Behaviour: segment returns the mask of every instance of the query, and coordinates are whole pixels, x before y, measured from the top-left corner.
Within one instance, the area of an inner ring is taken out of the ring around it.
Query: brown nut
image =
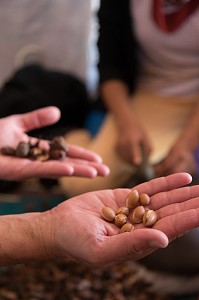
[[[127,223],[127,219],[128,220],[126,215],[119,213],[121,214],[117,214],[115,217],[115,220],[114,221],[116,226],[120,227],[120,228],[125,224]]]
[[[67,144],[64,138],[65,137],[59,136],[57,136],[53,138],[51,142],[51,146],[50,144],[51,149],[53,149],[67,151]]]
[[[22,142],[24,141],[20,142],[19,143],[16,149],[15,153],[17,157],[27,157],[29,153],[30,147],[30,146],[29,142]]]
[[[119,233],[130,232],[134,230],[134,228],[133,224],[132,224],[129,222],[128,222],[122,226],[119,231]]]
[[[143,217],[143,222],[145,225],[145,226],[149,227],[154,225],[156,223],[157,219],[157,213],[153,210],[150,210],[146,211]]]
[[[2,147],[1,150],[1,154],[11,156],[15,156],[15,149],[13,147],[7,146],[6,147]]]
[[[66,156],[66,152],[64,150],[54,149],[50,149],[49,152],[49,158],[52,159],[58,160],[59,159],[64,159]]]
[[[133,210],[133,211],[131,215],[131,220],[132,218],[133,223],[141,223],[143,221],[143,217],[145,213],[145,209],[144,206],[139,206],[137,207]]]
[[[146,206],[150,203],[150,199],[149,195],[145,193],[141,193],[139,197],[140,204],[144,206]]]
[[[101,216],[106,220],[110,222],[112,222],[115,218],[115,211],[111,208],[106,206],[102,208],[101,212]]]
[[[116,214],[120,214],[120,213],[125,215],[128,216],[129,212],[129,208],[125,206],[121,207],[119,207],[116,212]]]
[[[130,192],[127,197],[126,202],[126,206],[129,208],[134,208],[139,205],[139,194],[137,190],[134,190]]]

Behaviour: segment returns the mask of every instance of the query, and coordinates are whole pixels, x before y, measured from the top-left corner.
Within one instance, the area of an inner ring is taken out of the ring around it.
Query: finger
[[[169,175],[165,177],[156,178],[147,182],[140,184],[134,187],[133,189],[137,189],[139,193],[146,193],[150,196],[151,196],[157,193],[167,191],[178,188],[185,185],[189,184],[192,180],[191,174],[183,172],[182,173],[178,173],[170,175]]]
[[[158,215],[158,219],[162,219],[168,216],[176,215],[177,214],[182,212],[186,212],[190,210],[198,209],[199,207],[199,197],[192,199],[180,203],[176,203],[160,208],[162,209],[156,210],[156,211]]]
[[[39,128],[56,123],[60,118],[61,114],[60,115],[60,111],[57,107],[51,106],[43,108],[39,109],[38,109],[28,113],[22,114],[18,116],[21,124],[21,126],[25,132],[35,129]]]
[[[166,235],[162,232],[158,230],[150,229],[140,229],[132,232],[127,232],[122,234],[118,234],[108,238],[104,245],[103,258],[109,261],[121,262],[122,261],[134,259],[136,260],[141,258],[151,253],[159,248],[163,248],[167,247],[168,243],[168,239]]]
[[[3,179],[12,180],[23,180],[29,178],[35,177],[52,178],[57,178],[61,176],[69,176],[73,175],[74,169],[74,168],[71,164],[66,164],[60,161],[49,161],[45,162],[37,161],[30,161],[29,159],[13,158],[12,162],[7,163],[7,167],[2,169],[4,169],[2,180]],[[1,163],[1,167],[3,167],[4,163]],[[5,160],[4,161],[6,164]]]
[[[160,208],[171,204],[183,202],[190,199],[194,198],[199,197],[199,185],[193,185],[195,186],[183,187],[179,189],[175,189],[171,191],[165,192],[167,193],[163,192],[157,194],[152,197],[151,198],[151,207],[156,210]],[[188,205],[187,202],[183,205]],[[196,201],[196,204],[198,200],[192,200],[195,201]]]
[[[141,149],[140,144],[138,144],[133,147],[131,155],[132,155],[132,160],[135,165],[138,165],[142,163],[142,153]]]
[[[77,158],[86,160],[90,161],[94,161],[100,163],[102,162],[102,158],[96,153],[92,151],[86,149],[82,147],[70,144],[69,144],[67,149],[68,153],[68,157],[69,156],[72,158]]]
[[[108,176],[109,174],[109,169],[107,166],[100,164],[88,164],[90,165],[82,164],[73,164],[74,170],[73,176],[81,176],[93,178],[97,176]]]
[[[165,233],[168,237],[170,241],[175,239],[195,228],[199,227],[199,208],[193,208],[195,209],[186,210],[182,212],[180,212],[171,216],[164,217],[164,218],[159,220],[154,226],[153,228],[160,230]]]

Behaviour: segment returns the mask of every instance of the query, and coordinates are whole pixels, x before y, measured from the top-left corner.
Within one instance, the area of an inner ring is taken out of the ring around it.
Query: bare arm
[[[102,95],[108,109],[113,114],[118,131],[118,140],[117,149],[121,157],[125,160],[136,165],[141,163],[142,159],[141,146],[140,148],[141,143],[147,153],[150,152],[152,147],[147,135],[146,134],[139,122],[136,115],[133,111],[130,102],[130,95],[129,90],[126,84],[119,80],[110,80],[103,83],[101,88],[102,90]]]
[[[109,206],[116,210],[119,207],[124,206],[127,197],[131,189],[125,189],[107,190],[88,193],[63,202],[51,210],[41,213],[31,213],[19,215],[5,216],[0,216],[0,266],[19,263],[28,261],[64,258],[70,259],[84,264],[93,265],[104,267],[127,260],[139,259],[151,253],[157,249],[167,247],[168,243],[183,234],[199,226],[199,186],[183,187],[182,186],[190,183],[191,179],[190,175],[186,173],[178,173],[166,177],[158,178],[134,187],[140,193],[146,192],[151,198],[149,208],[155,210],[158,216],[158,220],[152,228],[147,228],[141,224],[135,224],[135,229],[131,232],[118,234],[118,228],[115,224],[105,221],[101,216],[101,211],[104,206]]]

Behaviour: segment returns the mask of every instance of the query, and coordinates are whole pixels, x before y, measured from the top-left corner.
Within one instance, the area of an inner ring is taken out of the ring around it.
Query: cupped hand
[[[105,221],[101,216],[101,211],[104,206],[109,206],[116,210],[117,208],[125,205],[127,196],[131,190],[129,189],[121,189],[109,190],[87,193],[77,197],[67,200],[48,212],[46,217],[50,226],[43,226],[43,237],[48,229],[48,236],[52,237],[51,245],[54,244],[50,250],[48,247],[48,253],[51,257],[68,258],[78,262],[101,267],[106,267],[112,264],[130,260],[138,260],[148,255],[157,249],[167,247],[168,243],[199,225],[199,186],[191,186],[181,187],[191,182],[191,176],[187,173],[178,173],[167,177],[157,178],[134,187],[140,193],[147,193],[151,198],[149,208],[155,210],[158,216],[158,220],[152,228],[147,228],[142,224],[135,225],[134,231],[118,234],[118,228],[115,224]]]
[[[90,177],[92,178],[98,175],[102,176],[106,176],[110,173],[108,167],[102,164],[102,160],[100,156],[93,152],[78,146],[72,145],[68,145],[67,157],[63,160],[51,160],[43,162],[39,161],[34,161],[29,159],[0,155],[0,169],[1,167],[0,179],[7,180],[22,180],[33,177],[56,178],[60,176],[75,176]],[[54,107],[46,107],[27,113],[14,115],[0,119],[0,147],[10,146],[15,148],[20,141],[30,141],[33,143],[37,141],[37,139],[29,136],[26,132],[56,123],[60,117],[60,112],[58,108]],[[48,141],[40,140],[44,147],[48,147]]]

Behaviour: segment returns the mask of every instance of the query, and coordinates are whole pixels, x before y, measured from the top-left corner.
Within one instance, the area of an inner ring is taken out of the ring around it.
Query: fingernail
[[[150,243],[149,241],[149,247],[152,248],[163,248],[165,247],[161,244],[155,241],[151,241]]]

